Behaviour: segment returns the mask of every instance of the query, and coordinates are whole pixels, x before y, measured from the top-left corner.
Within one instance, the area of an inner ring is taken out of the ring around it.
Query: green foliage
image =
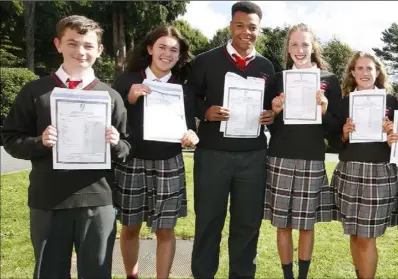
[[[111,56],[104,52],[103,52],[100,58],[97,59],[93,66],[93,68],[95,72],[96,77],[98,77],[101,81],[106,83],[110,85],[112,84],[115,78],[115,60]]]
[[[283,27],[278,27],[274,28],[270,27],[266,27],[262,28],[263,41],[264,47],[264,52],[261,53],[270,60],[274,65],[274,67],[276,72],[283,70],[285,66],[284,48],[287,35],[290,26],[285,26]]]
[[[326,61],[329,65],[329,71],[333,73],[341,80],[342,76],[343,76],[346,65],[349,59],[353,55],[353,51],[349,45],[340,41],[338,38],[333,38],[325,44],[324,43],[323,50],[323,55]]]
[[[227,44],[228,40],[232,39],[231,38],[229,27],[224,27],[226,28],[218,29],[216,32],[216,33],[210,41],[210,43],[209,48],[212,49]]]
[[[1,78],[0,82],[1,94],[1,98],[0,105],[1,103],[0,116],[3,120],[7,115],[10,108],[13,103],[15,98],[25,84],[29,82],[38,78],[34,73],[25,68],[0,68],[0,74]]]
[[[2,48],[0,48],[0,67],[18,67],[22,66],[25,60],[24,59],[13,54]]]
[[[198,29],[192,28],[190,24],[187,21],[183,20],[176,20],[172,22],[172,26],[176,27],[187,40],[189,42],[190,46],[191,53],[196,56],[197,55],[209,49],[209,42],[206,36],[203,35]]]
[[[383,60],[391,67],[393,71],[398,72],[398,25],[397,23],[393,23],[390,27],[382,32],[382,35],[381,40],[386,44],[381,49],[377,48],[373,48],[377,56],[378,56]]]

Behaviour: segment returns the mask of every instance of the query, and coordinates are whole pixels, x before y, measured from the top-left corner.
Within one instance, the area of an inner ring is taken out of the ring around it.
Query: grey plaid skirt
[[[280,228],[291,228],[301,230],[312,230],[316,222],[328,222],[332,220],[333,196],[329,185],[324,162],[322,161],[316,161],[292,159],[287,159],[272,157],[267,157],[267,179],[264,214],[264,219],[270,220],[273,226]]]
[[[395,208],[394,208],[392,213],[391,216],[390,224],[389,224],[391,227],[396,226],[398,226],[398,190],[396,195],[395,202]]]
[[[397,190],[397,173],[395,165],[387,163],[378,163],[348,162],[340,161],[335,168],[331,183],[334,193],[336,208],[336,212],[334,212],[334,219],[342,222],[344,230],[344,234],[355,235],[364,238],[374,238],[383,234],[391,221],[391,214],[393,210],[395,198]]]
[[[187,216],[187,207],[186,188],[185,171],[183,158],[181,153],[173,158],[165,160],[146,160],[134,158],[125,164],[118,164],[115,168],[115,182],[116,186],[114,196],[114,200],[115,206],[118,210],[118,218],[123,225],[131,226],[146,222],[148,227],[154,232],[159,228],[174,228],[178,218]]]

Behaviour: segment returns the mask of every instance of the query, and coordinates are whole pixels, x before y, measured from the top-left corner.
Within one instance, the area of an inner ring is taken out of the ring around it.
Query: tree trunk
[[[26,62],[27,68],[33,72],[34,72],[34,59],[35,41],[35,37],[34,33],[35,29],[35,2],[33,1],[22,1],[24,9],[23,13],[24,15],[24,19],[26,34],[25,32],[26,52]]]
[[[125,31],[125,27],[124,22],[125,16],[123,8],[125,8],[119,3],[115,3],[113,6],[113,43],[115,62],[115,66],[116,76],[122,73],[124,69],[124,62],[126,55],[126,46]]]

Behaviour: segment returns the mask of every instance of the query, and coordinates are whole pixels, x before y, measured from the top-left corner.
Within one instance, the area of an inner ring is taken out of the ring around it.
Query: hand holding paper
[[[209,121],[227,121],[229,118],[229,112],[228,108],[223,107],[219,106],[212,106],[206,111],[205,118]]]

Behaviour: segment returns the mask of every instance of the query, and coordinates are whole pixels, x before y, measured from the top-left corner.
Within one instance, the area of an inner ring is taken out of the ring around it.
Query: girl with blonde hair
[[[394,204],[395,195],[397,191],[397,177],[396,166],[389,163],[390,153],[390,146],[385,142],[349,143],[349,133],[355,131],[355,124],[349,117],[349,94],[353,91],[388,88],[387,75],[381,62],[373,55],[359,50],[352,57],[348,63],[345,71],[342,89],[344,96],[338,116],[340,120],[339,127],[342,145],[339,155],[339,161],[332,178],[331,185],[335,192],[336,214],[336,219],[342,222],[344,233],[350,235],[350,245],[353,262],[358,278],[374,278],[377,265],[377,257],[376,238],[383,235],[390,221],[391,214]],[[385,115],[392,120],[394,110],[398,108],[398,103],[395,97],[388,94],[386,100],[386,110]],[[391,132],[391,122],[386,118],[383,128],[385,132]]]
[[[293,252],[292,229],[299,230],[299,278],[306,278],[308,273],[311,260],[314,242],[314,226],[316,222],[326,222],[332,220],[332,192],[329,185],[324,163],[325,157],[325,149],[324,136],[333,122],[337,120],[335,114],[337,106],[341,99],[341,88],[337,77],[326,70],[327,65],[322,58],[320,46],[311,30],[304,24],[299,24],[292,27],[288,32],[285,52],[287,69],[304,69],[319,68],[321,72],[321,89],[317,94],[317,102],[322,108],[322,124],[286,125],[283,120],[283,110],[285,98],[283,91],[283,72],[277,73],[269,86],[267,93],[272,101],[272,109],[276,116],[274,122],[269,128],[271,135],[267,161],[267,177],[264,218],[270,220],[273,226],[277,227],[277,245],[285,279],[293,278]]]

